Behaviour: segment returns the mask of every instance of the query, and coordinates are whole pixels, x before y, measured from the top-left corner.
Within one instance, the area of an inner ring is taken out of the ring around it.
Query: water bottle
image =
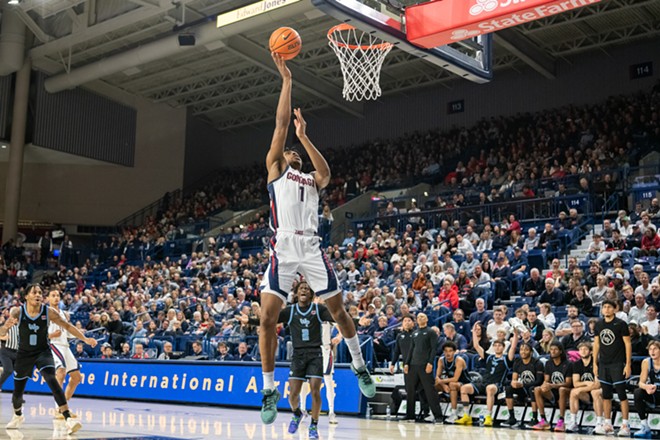
[[[387,420],[390,420],[391,418],[391,410],[390,405],[387,405],[386,408],[386,416]]]
[[[366,414],[366,419],[371,419],[372,409],[370,405],[367,405]]]
[[[483,414],[480,414],[479,417],[479,425],[482,426],[483,426],[484,422],[484,418]]]

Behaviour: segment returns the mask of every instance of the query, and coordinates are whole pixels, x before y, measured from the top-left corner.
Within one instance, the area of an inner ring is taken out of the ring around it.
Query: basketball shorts
[[[270,260],[260,288],[261,292],[268,292],[276,294],[285,302],[292,289],[294,281],[299,273],[303,276],[316,296],[323,299],[333,296],[339,292],[337,277],[332,265],[320,246],[321,237],[308,235],[300,235],[296,233],[279,231],[272,238],[270,244]]]
[[[51,344],[51,348],[55,364],[55,369],[57,370],[61,368],[65,369],[67,374],[80,369],[78,362],[68,346],[57,345],[55,344]]]
[[[14,380],[21,380],[31,377],[35,366],[40,372],[49,367],[54,369],[54,362],[52,354],[50,350],[46,350],[38,352],[26,352],[18,351],[14,371]]]
[[[333,352],[331,348],[322,347],[323,361],[323,375],[330,375],[334,373],[334,356]]]
[[[290,368],[289,379],[295,379],[305,381],[310,378],[323,378],[323,356],[321,351],[317,350],[294,350]]]

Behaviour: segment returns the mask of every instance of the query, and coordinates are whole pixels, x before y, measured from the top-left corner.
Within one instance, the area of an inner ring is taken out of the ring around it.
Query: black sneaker
[[[518,425],[518,420],[513,417],[511,417],[506,421],[501,423],[502,426],[507,427],[514,427]]]

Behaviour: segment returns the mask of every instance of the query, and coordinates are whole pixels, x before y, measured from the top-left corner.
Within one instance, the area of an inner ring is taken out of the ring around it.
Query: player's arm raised
[[[6,336],[10,328],[17,324],[20,314],[20,308],[15,307],[10,310],[9,316],[5,322],[4,325],[0,326],[0,336]]]
[[[321,189],[326,187],[330,181],[331,174],[329,166],[326,160],[307,136],[306,131],[307,124],[302,115],[302,111],[298,108],[293,110],[295,117],[294,124],[296,128],[296,135],[305,149],[312,162],[315,171],[314,176],[317,186]]]
[[[284,169],[284,148],[288,132],[288,128],[291,120],[291,93],[292,83],[291,74],[284,61],[279,54],[271,53],[272,57],[277,68],[282,78],[282,87],[276,112],[276,124],[270,148],[266,158],[266,165],[268,172],[268,182],[274,180],[280,176]]]
[[[66,330],[74,336],[94,348],[97,344],[97,341],[93,338],[89,338],[84,335],[80,330],[70,323],[66,321],[56,312],[49,308],[48,313],[49,320],[62,328]]]

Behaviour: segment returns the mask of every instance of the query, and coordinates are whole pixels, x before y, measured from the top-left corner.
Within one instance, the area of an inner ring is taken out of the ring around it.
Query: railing
[[[533,219],[537,222],[541,222],[545,219],[555,220],[562,211],[567,213],[572,208],[577,209],[580,214],[591,214],[592,199],[587,194],[578,194],[573,196],[527,199],[520,199],[481,205],[473,205],[462,207],[437,209],[389,216],[378,216],[374,218],[357,220],[353,222],[354,228],[359,229],[371,228],[374,224],[379,224],[385,228],[395,227],[398,232],[403,232],[408,224],[419,224],[422,220],[427,229],[438,228],[444,219],[451,224],[454,220],[458,220],[465,225],[469,219],[473,218],[480,222],[487,216],[495,222],[511,214],[515,215],[518,220]]]

